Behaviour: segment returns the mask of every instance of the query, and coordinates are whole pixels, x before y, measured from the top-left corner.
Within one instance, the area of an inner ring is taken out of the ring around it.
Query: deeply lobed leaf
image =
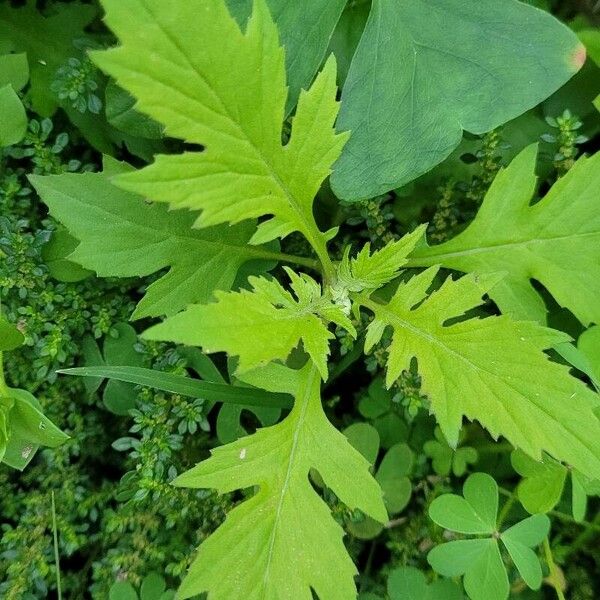
[[[328,269],[330,262],[325,249],[328,235],[319,231],[312,214],[314,196],[340,153],[347,136],[335,134],[333,126],[337,114],[335,62],[329,59],[309,91],[301,93],[289,143],[282,145],[282,127],[286,98],[284,54],[279,42],[277,29],[270,16],[264,0],[256,0],[253,13],[243,34],[222,0],[193,0],[172,4],[157,0],[103,0],[107,23],[120,39],[122,46],[103,52],[92,53],[94,61],[138,99],[137,107],[164,125],[166,134],[204,146],[204,152],[188,152],[175,156],[159,156],[152,166],[116,179],[119,186],[175,207],[202,211],[196,222],[201,227],[271,215],[271,219],[261,224],[252,242],[265,242],[298,230],[307,237]]]
[[[257,493],[229,513],[224,524],[202,545],[179,592],[181,599],[206,591],[213,600],[229,600],[233,598],[290,598],[308,600],[312,598],[311,587],[322,599],[345,600],[356,596],[353,578],[356,571],[342,543],[342,529],[331,517],[329,509],[309,482],[309,470],[316,469],[328,487],[349,507],[359,509],[374,519],[385,521],[387,517],[380,490],[369,472],[369,464],[327,420],[321,407],[319,370],[309,362],[302,370],[296,371],[275,364],[246,374],[244,381],[271,391],[292,393],[295,397],[294,408],[285,421],[215,450],[210,458],[179,477],[175,484],[186,487],[212,487],[223,493],[259,485]]]
[[[506,316],[469,319],[447,324],[481,303],[482,295],[493,289],[499,277],[465,276],[458,280],[447,279],[440,289],[427,295],[438,269],[433,267],[401,284],[389,304],[383,305],[363,297],[359,301],[374,313],[375,318],[368,328],[366,343],[367,351],[380,340],[386,326],[394,330],[389,350],[386,379],[388,386],[417,358],[422,379],[422,389],[429,397],[432,409],[444,434],[451,445],[456,446],[463,416],[480,422],[495,438],[502,434],[513,444],[539,460],[544,450],[592,477],[600,476],[600,422],[594,411],[600,405],[600,398],[580,381],[570,376],[567,368],[549,360],[543,350],[568,339],[566,335],[529,322],[513,321]]]
[[[48,176],[30,176],[30,180],[49,208],[52,215],[67,227],[81,242],[68,258],[104,277],[147,276],[169,266],[169,271],[150,285],[135,311],[134,318],[174,314],[193,302],[209,302],[215,290],[227,290],[231,288],[240,269],[250,261],[260,261],[254,272],[263,271],[274,254],[260,248],[247,246],[254,228],[252,223],[206,228],[201,230],[193,229],[194,217],[185,211],[169,211],[162,205],[149,203],[139,196],[122,190],[111,184],[111,177],[119,173],[132,172],[129,166],[105,157],[105,173],[67,174]]]
[[[489,293],[503,312],[520,319],[531,319],[545,322],[546,309],[543,301],[532,285],[532,279],[541,282],[561,305],[569,309],[585,324],[600,321],[600,154],[580,158],[568,173],[556,183],[541,201],[530,205],[536,186],[535,166],[537,146],[527,148],[505,169],[497,176],[474,220],[461,234],[443,244],[417,248],[410,260],[411,266],[426,266],[436,264],[466,272],[489,273],[505,271],[506,275]]]

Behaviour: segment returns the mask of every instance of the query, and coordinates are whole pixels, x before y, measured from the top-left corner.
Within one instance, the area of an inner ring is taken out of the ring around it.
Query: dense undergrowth
[[[6,384],[34,393],[47,417],[70,437],[61,447],[41,449],[22,473],[0,464],[0,597],[7,600],[57,597],[57,567],[52,529],[57,531],[61,590],[65,598],[129,599],[137,597],[126,581],[148,600],[160,597],[151,590],[178,589],[199,546],[221,525],[230,509],[253,495],[250,488],[221,495],[212,490],[175,487],[170,483],[217,447],[281,420],[281,408],[222,404],[117,381],[67,376],[56,371],[77,366],[132,366],[208,380],[233,374],[235,365],[221,353],[210,361],[196,348],[138,337],[166,311],[147,309],[136,322],[129,320],[149,288],[155,290],[169,263],[126,277],[99,277],[66,257],[80,244],[68,219],[54,208],[52,197],[44,203],[34,188],[47,175],[98,173],[112,163],[103,154],[142,168],[160,153],[196,152],[197,146],[165,135],[158,123],[132,109],[133,99],[87,57],[87,50],[109,48],[116,40],[100,18],[100,5],[57,2],[5,2],[0,5],[0,54],[27,52],[28,74],[16,91],[26,110],[26,133],[0,150],[0,298],[3,317],[24,335],[24,345],[4,355]],[[433,517],[430,506],[440,507],[450,491],[459,494],[470,473],[489,473],[499,485],[500,509],[494,532],[541,512],[549,516],[550,534],[535,541],[545,582],[538,591],[527,588],[527,577],[505,553],[511,598],[530,600],[553,597],[592,600],[600,595],[600,486],[550,458],[538,464],[504,438],[496,442],[477,421],[465,421],[456,444],[450,443],[436,422],[430,397],[423,390],[416,360],[385,387],[385,374],[393,329],[387,328],[363,355],[369,313],[356,310],[335,322],[328,378],[321,393],[326,416],[374,466],[372,470],[385,492],[389,519],[381,524],[357,508],[347,508],[316,474],[312,484],[346,534],[343,541],[359,572],[357,584],[361,599],[462,598],[461,578],[443,579],[428,552],[443,542],[466,538],[470,532],[452,525],[452,517]],[[382,250],[425,223],[430,246],[448,242],[472,222],[496,176],[532,144],[539,144],[535,165],[541,198],[570,173],[579,157],[596,153],[600,138],[600,115],[592,102],[600,93],[598,14],[591,3],[533,2],[582,33],[590,57],[581,71],[540,105],[481,136],[467,133],[450,156],[414,180],[365,200],[339,201],[326,183],[318,192],[315,214],[321,229],[340,227],[328,250],[335,264],[344,263],[345,248],[370,243],[371,251]],[[276,255],[289,255],[289,264],[314,276],[318,257],[297,230],[276,243],[269,238],[259,265],[247,268],[249,274],[275,273],[279,281],[288,282],[284,271],[276,269]],[[580,340],[579,349],[600,374],[597,334],[592,322],[562,307],[544,287],[535,283],[548,309],[548,324]],[[342,70],[353,54],[341,40],[358,40],[368,3],[350,2],[331,42]],[[479,317],[499,313],[491,302],[468,310]],[[427,260],[417,251],[409,272],[420,273]],[[574,370],[573,374],[592,389],[593,374]],[[288,364],[300,368],[303,354],[296,349]],[[9,63],[0,55],[0,76],[8,78]],[[476,475],[469,481],[494,488],[490,481]],[[429,593],[416,568],[434,582]],[[439,288],[449,270],[431,279]],[[313,519],[310,505],[297,518]],[[56,502],[56,524],[53,528],[52,493]],[[286,118],[284,136],[290,133],[290,117]],[[41,60],[51,65],[40,72]],[[235,281],[244,286],[243,272]]]

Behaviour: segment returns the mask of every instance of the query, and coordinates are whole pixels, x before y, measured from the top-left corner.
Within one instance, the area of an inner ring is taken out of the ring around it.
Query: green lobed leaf
[[[425,0],[374,0],[369,18],[345,82],[338,128],[352,131],[352,136],[334,170],[332,186],[338,196],[348,200],[366,199],[406,184],[442,161],[459,145],[463,129],[477,135],[489,131],[535,106],[559,88],[582,67],[586,51],[573,32],[549,14],[517,1]]]
[[[261,223],[252,241],[259,244],[299,230],[313,246],[327,270],[332,268],[324,245],[332,234],[319,231],[312,213],[314,196],[340,153],[348,135],[337,135],[332,127],[339,107],[336,99],[335,62],[329,59],[309,91],[301,94],[292,127],[291,140],[283,147],[281,135],[286,99],[284,53],[279,43],[277,28],[270,17],[265,0],[256,0],[253,13],[243,34],[222,0],[196,0],[172,5],[159,0],[103,0],[107,23],[123,44],[109,51],[92,53],[93,60],[125,89],[137,98],[136,108],[163,124],[167,135],[202,145],[206,150],[173,156],[159,155],[154,164],[140,171],[123,175],[116,179],[117,185],[156,201],[167,202],[174,208],[202,210],[195,223],[202,227],[272,215],[271,219]]]
[[[207,590],[212,600],[229,600],[233,597],[255,598],[286,597],[302,600],[312,599],[311,587],[321,599],[344,600],[357,595],[353,579],[356,572],[342,543],[342,530],[331,517],[329,508],[315,492],[309,480],[310,469],[316,469],[328,487],[351,509],[359,509],[373,518],[383,522],[387,517],[379,488],[369,473],[369,464],[326,419],[320,400],[320,380],[318,369],[310,363],[298,371],[274,364],[245,374],[244,381],[272,391],[294,393],[295,407],[285,420],[275,426],[259,430],[255,434],[214,450],[210,458],[176,479],[176,485],[195,488],[212,487],[223,493],[258,485],[257,493],[231,511],[222,526],[204,542],[178,594],[183,599]],[[319,567],[328,564],[326,571]]]
[[[147,276],[169,266],[169,271],[149,286],[133,314],[134,318],[174,314],[192,302],[208,302],[216,289],[226,290],[231,288],[241,267],[251,261],[260,261],[265,267],[277,254],[261,249],[246,246],[255,228],[250,222],[234,226],[219,226],[199,230],[193,229],[194,217],[186,211],[168,211],[166,206],[146,202],[143,198],[113,186],[110,177],[116,173],[131,172],[131,167],[105,156],[105,173],[65,174],[49,176],[30,175],[30,180],[54,216],[81,242],[68,258],[103,277]]]
[[[384,285],[397,277],[401,268],[408,262],[407,258],[424,235],[427,226],[423,225],[396,241],[390,242],[380,249],[372,252],[369,243],[365,244],[361,250],[354,257],[350,258],[350,247],[347,248],[338,269],[338,276],[336,285],[350,291],[357,292],[365,290],[374,290]]]
[[[285,360],[301,340],[304,348],[318,367],[323,378],[327,378],[327,357],[329,353],[329,341],[335,337],[323,322],[323,318],[345,327],[355,334],[352,324],[339,307],[335,306],[327,296],[322,296],[320,285],[306,274],[299,276],[287,268],[295,298],[276,281],[264,278],[250,277],[248,281],[253,291],[245,290],[227,293],[215,292],[217,302],[205,305],[192,305],[185,311],[146,331],[143,335],[146,339],[171,341],[188,345],[201,346],[207,354],[224,350],[231,356],[239,356],[238,373],[243,372],[277,359]]]
[[[502,435],[516,447],[539,459],[542,451],[568,463],[590,477],[600,476],[600,422],[594,411],[599,407],[600,397],[571,375],[566,367],[550,361],[543,350],[568,339],[565,335],[530,322],[514,321],[505,316],[467,319],[448,325],[448,320],[454,320],[481,303],[482,295],[493,289],[499,277],[468,275],[454,281],[449,277],[435,293],[427,293],[439,268],[433,267],[401,284],[387,306],[369,299],[364,295],[357,300],[375,314],[375,318],[368,328],[365,346],[367,351],[380,340],[387,325],[394,330],[387,362],[386,382],[389,387],[409,366],[413,357],[417,357],[422,381],[422,390],[429,398],[432,410],[450,446],[456,446],[463,416],[480,422],[495,438]]]
[[[505,271],[506,275],[489,293],[503,312],[519,319],[530,319],[545,322],[546,311],[543,300],[532,285],[531,280],[540,281],[560,305],[566,307],[584,324],[600,321],[600,154],[580,158],[569,172],[557,181],[541,201],[530,205],[536,186],[535,170],[537,147],[533,145],[527,148],[505,169],[498,174],[474,220],[462,233],[445,243],[434,246],[422,246],[415,251],[409,263],[412,267],[439,264],[452,269],[483,274]]]

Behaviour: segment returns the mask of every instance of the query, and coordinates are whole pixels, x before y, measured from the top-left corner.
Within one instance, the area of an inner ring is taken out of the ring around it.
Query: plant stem
[[[56,569],[56,577],[58,600],[62,600],[61,578],[60,569],[57,526],[56,521],[55,499],[54,495],[54,491],[51,491],[51,498],[52,520],[53,533],[54,545],[54,554]]]
[[[275,251],[264,250],[257,247],[253,253],[256,258],[261,259],[272,260],[294,264],[312,269],[313,270],[320,270],[320,261],[306,257],[303,257]]]
[[[583,527],[588,528],[596,532],[600,532],[600,523],[592,523],[588,521],[577,521],[571,516],[556,510],[552,510],[547,512],[548,515],[552,516],[564,521]],[[502,495],[507,496],[511,496],[512,492],[504,488],[499,487],[499,491]]]
[[[3,354],[0,350],[0,397],[7,397],[11,394],[5,380],[4,368],[3,359]]]
[[[497,523],[497,530],[500,530],[502,524],[508,515],[516,500],[516,489],[511,492],[512,493],[508,497],[499,515]]]
[[[596,536],[600,535],[600,512],[598,512],[592,521],[586,524],[585,528],[573,542],[569,546],[564,554],[564,558],[571,555],[576,552]]]
[[[544,540],[543,545],[546,561],[548,565],[550,573],[548,580],[554,588],[556,592],[558,600],[565,600],[563,592],[561,588],[561,584],[560,579],[558,574],[558,570],[554,561],[551,548],[549,543],[548,536]]]

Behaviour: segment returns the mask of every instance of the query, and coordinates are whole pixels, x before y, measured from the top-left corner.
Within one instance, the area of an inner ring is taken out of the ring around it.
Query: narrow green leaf
[[[194,379],[176,374],[156,371],[139,367],[113,366],[100,366],[96,367],[83,367],[60,370],[56,373],[84,377],[105,378],[117,380],[194,398],[201,398],[212,401],[253,406],[263,406],[285,408],[291,408],[292,404],[289,396],[282,394],[267,393],[261,390],[245,387],[238,387],[222,383],[216,383]]]

